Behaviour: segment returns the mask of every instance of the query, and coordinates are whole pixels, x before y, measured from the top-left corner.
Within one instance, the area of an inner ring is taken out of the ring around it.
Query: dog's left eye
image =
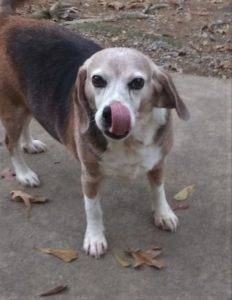
[[[92,83],[94,86],[95,87],[100,88],[104,88],[107,84],[107,82],[103,79],[104,78],[98,75],[94,75],[92,78]]]
[[[142,78],[135,78],[130,82],[128,84],[129,89],[138,90],[143,88],[144,84],[144,79]]]

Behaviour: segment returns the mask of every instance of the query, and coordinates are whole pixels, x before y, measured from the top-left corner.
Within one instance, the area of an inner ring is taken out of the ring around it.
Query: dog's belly
[[[132,150],[128,150],[123,144],[115,144],[110,146],[104,154],[100,163],[103,173],[107,176],[117,176],[129,178],[133,179],[140,175],[145,173],[153,168],[160,160],[162,156],[161,149],[159,146],[153,144],[148,146],[141,145]]]

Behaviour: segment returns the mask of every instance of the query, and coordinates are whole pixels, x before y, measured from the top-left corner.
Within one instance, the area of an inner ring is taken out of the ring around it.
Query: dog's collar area
[[[129,133],[129,132],[124,133],[126,134],[121,135],[117,135],[113,133],[108,130],[106,130],[105,129],[104,134],[112,139],[116,140],[120,140],[126,137]]]

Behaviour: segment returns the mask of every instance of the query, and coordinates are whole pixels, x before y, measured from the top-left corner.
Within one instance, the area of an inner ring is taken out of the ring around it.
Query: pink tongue
[[[131,124],[130,119],[130,113],[128,108],[119,102],[116,102],[116,101],[111,104],[111,113],[112,123],[111,127],[109,131],[114,134],[119,135],[123,135],[130,131]]]

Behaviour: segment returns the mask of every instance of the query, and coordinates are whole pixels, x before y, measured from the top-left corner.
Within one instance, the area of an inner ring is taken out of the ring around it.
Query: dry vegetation
[[[216,76],[226,78],[230,77],[231,73],[231,19],[232,5],[230,0],[199,0],[195,1],[185,0],[179,0],[153,1],[149,0],[113,1],[109,0],[95,1],[90,0],[84,1],[77,0],[69,1],[54,1],[42,0],[36,1],[32,0],[17,12],[20,14],[32,16],[38,18],[47,18],[60,23],[68,22],[70,27],[81,32],[84,35],[96,39],[106,46],[126,46],[138,48],[149,55],[159,64],[170,70],[180,72],[202,75]]]

